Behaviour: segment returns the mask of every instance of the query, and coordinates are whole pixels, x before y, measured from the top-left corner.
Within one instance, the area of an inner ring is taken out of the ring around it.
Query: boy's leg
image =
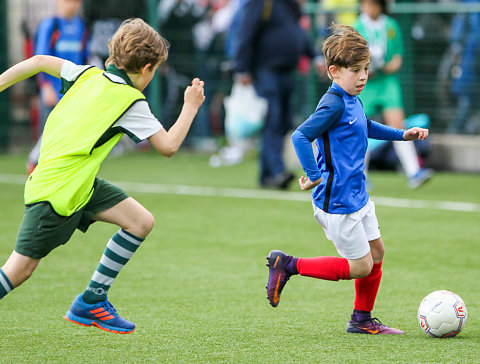
[[[150,232],[153,227],[154,222],[153,217],[142,205],[130,197],[111,208],[94,215],[94,220],[116,224],[122,228],[109,240],[103,254],[99,265],[93,275],[89,285],[83,295],[84,302],[92,304],[105,300],[108,290],[112,284],[117,275],[133,255],[144,239]]]
[[[383,325],[378,319],[370,317],[373,309],[382,276],[382,270],[381,270],[385,249],[382,239],[378,238],[370,241],[373,264],[370,274],[362,278],[355,279],[355,295],[354,308],[351,319],[347,325],[347,332],[351,333],[399,335],[404,333],[403,331]]]
[[[310,258],[297,258],[286,254],[280,251],[274,250],[269,253],[267,265],[269,268],[269,277],[266,288],[268,297],[270,304],[274,307],[278,306],[281,293],[285,285],[292,275],[298,274],[315,278],[327,280],[337,281],[341,279],[350,279],[350,273],[349,260],[342,258],[325,256]]]
[[[41,259],[34,259],[20,254],[15,251],[14,250],[3,267],[0,268],[0,299],[2,298],[12,290],[20,285],[29,278],[39,263]]]
[[[336,281],[343,279],[363,277],[369,274],[372,266],[372,258],[370,252],[370,247],[362,223],[362,218],[371,206],[369,203],[358,211],[351,214],[343,215],[326,213],[315,205],[313,205],[315,219],[323,228],[328,239],[333,241],[337,249],[344,258],[326,256],[307,258],[295,258],[278,251],[272,251],[268,257],[269,275],[267,286],[267,293],[270,303],[274,308],[278,305],[281,291],[291,276],[297,273],[301,275],[320,279]],[[345,235],[345,231],[350,232]]]
[[[98,266],[89,284],[84,293],[76,298],[65,317],[68,320],[81,325],[94,326],[107,331],[118,333],[130,333],[135,329],[135,325],[119,316],[106,298],[109,289],[119,272],[129,260],[153,227],[154,222],[153,217],[140,203],[129,197],[116,205],[95,215],[94,220],[116,224],[121,228],[109,241]]]
[[[382,239],[378,238],[370,242],[373,262],[373,266],[369,274],[362,278],[355,279],[355,291],[354,312],[351,318],[357,321],[364,321],[371,318],[370,313],[373,309],[375,301],[378,291],[381,279],[382,273],[381,269],[384,255],[384,245]]]
[[[402,167],[408,179],[408,185],[411,189],[415,189],[421,186],[431,178],[433,170],[421,168],[413,141],[393,141],[393,148],[399,159]],[[392,108],[384,111],[384,115],[386,124],[399,129],[404,128],[405,121],[404,123],[405,116],[402,108]]]
[[[413,177],[420,169],[418,158],[413,142],[398,141],[394,141],[393,144],[394,149],[399,159],[407,178]],[[399,129],[404,128],[404,123],[405,115],[402,108],[394,108],[392,109],[388,109],[384,111],[385,123],[389,126]]]

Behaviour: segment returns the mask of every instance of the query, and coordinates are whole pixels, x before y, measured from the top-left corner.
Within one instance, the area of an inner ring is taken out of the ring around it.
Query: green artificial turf
[[[480,356],[479,299],[478,280],[480,276],[480,213],[420,208],[403,208],[378,204],[376,210],[386,248],[382,281],[374,312],[384,323],[405,330],[404,336],[377,336],[345,334],[345,327],[352,309],[354,293],[352,281],[330,282],[301,277],[292,277],[283,292],[280,305],[274,309],[268,304],[265,287],[268,271],[264,264],[269,250],[279,249],[297,256],[337,255],[333,245],[313,218],[310,202],[212,196],[133,192],[126,190],[150,210],[157,220],[154,230],[120,274],[111,289],[109,298],[121,315],[137,324],[137,330],[132,335],[118,335],[72,324],[62,318],[74,297],[86,287],[108,240],[118,228],[96,222],[85,235],[77,231],[66,246],[60,247],[42,261],[31,279],[0,301],[0,363],[70,362],[107,363],[113,362],[258,363],[363,363],[367,362],[424,363],[477,363]],[[106,160],[99,175],[111,181],[173,185],[206,186],[256,189],[256,160],[251,155],[240,165],[215,169],[208,167],[208,156],[183,152],[169,160],[150,153],[130,155]],[[417,191],[407,190],[404,176],[393,173],[372,172],[370,177],[374,187],[372,196],[431,201],[453,201],[480,204],[479,176],[438,172],[430,183]],[[448,289],[460,295],[466,303],[469,315],[464,331],[453,339],[432,339],[422,332],[417,321],[417,308],[423,297],[437,289]],[[23,212],[23,186],[15,180],[24,173],[24,156],[0,155],[0,219],[0,265],[4,262],[12,251]],[[299,191],[296,185],[290,191]]]

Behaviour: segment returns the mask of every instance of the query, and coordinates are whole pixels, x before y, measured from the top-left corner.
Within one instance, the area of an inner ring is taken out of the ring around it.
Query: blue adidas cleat
[[[88,304],[84,302],[81,293],[75,299],[67,312],[64,316],[65,319],[76,324],[84,326],[94,326],[102,330],[118,334],[127,334],[132,333],[135,329],[135,324],[119,316],[111,303],[107,300],[94,304]]]

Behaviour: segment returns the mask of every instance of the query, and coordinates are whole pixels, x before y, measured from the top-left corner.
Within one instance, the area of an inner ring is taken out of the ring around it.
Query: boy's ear
[[[152,65],[149,63],[148,63],[143,67],[141,68],[141,72],[143,75],[146,71],[151,69]]]
[[[334,65],[330,65],[328,69],[329,72],[332,77],[335,78],[337,76],[338,72],[338,68]]]

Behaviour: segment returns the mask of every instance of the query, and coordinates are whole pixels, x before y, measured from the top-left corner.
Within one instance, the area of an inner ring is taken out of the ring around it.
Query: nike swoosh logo
[[[277,256],[276,260],[274,264],[273,268],[276,268],[277,264],[279,260],[280,256]]]
[[[357,119],[356,117],[354,120],[349,121],[349,123],[350,125],[354,123]]]
[[[279,301],[280,297],[278,296],[278,292],[279,284],[281,280],[282,277],[281,274],[278,277],[278,278],[276,286],[274,293],[273,301],[276,305]]]
[[[376,334],[380,331],[377,329],[373,330],[365,328],[363,328],[364,330],[372,334]]]

